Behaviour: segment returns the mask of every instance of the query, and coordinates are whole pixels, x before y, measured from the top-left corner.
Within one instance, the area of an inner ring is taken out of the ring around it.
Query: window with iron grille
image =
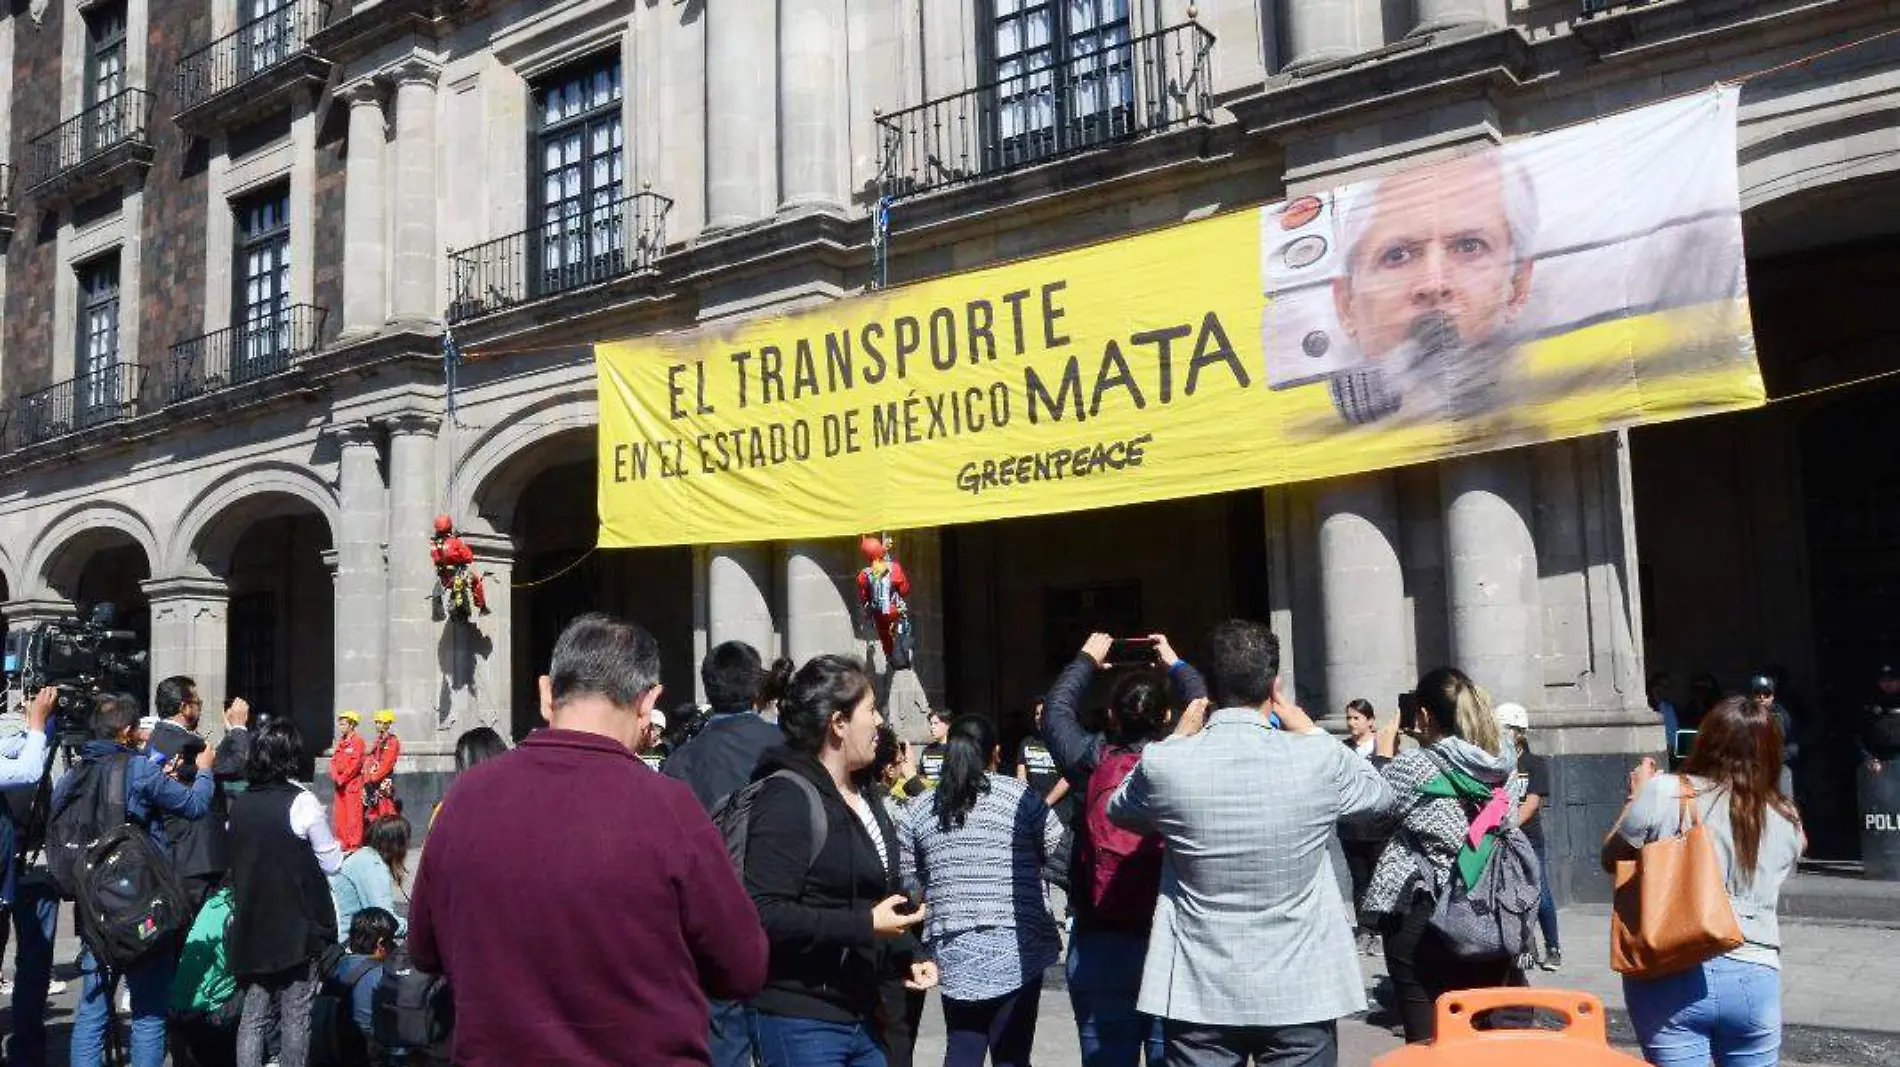
[[[1132,93],[1132,60],[1128,0],[988,0],[987,20],[980,35],[994,92],[988,106],[987,167],[1006,168],[1122,136],[1133,130]]]
[[[539,188],[533,194],[540,213],[539,230],[531,245],[538,293],[557,292],[625,272],[629,255],[624,194],[622,102],[622,65],[617,52],[590,58],[539,81],[534,90],[540,117],[537,138],[540,162]]]
[[[84,19],[86,35],[85,75],[83,107],[90,108],[118,97],[125,89],[126,57],[126,4],[122,2],[99,5],[87,12]],[[87,133],[91,151],[114,145],[126,135],[126,117],[118,107],[106,107],[94,112]]]
[[[246,75],[259,73],[282,61],[298,44],[295,38],[294,10],[289,0],[239,0],[239,10],[245,26],[237,43],[239,54],[239,70]]]
[[[287,186],[279,185],[231,203],[236,223],[234,325],[238,343],[232,374],[237,381],[278,370],[290,349],[289,293],[290,245]]]
[[[77,268],[80,304],[78,346],[78,370],[75,386],[81,418],[117,407],[121,399],[118,369],[120,300],[119,287],[120,256],[116,252],[81,265]]]

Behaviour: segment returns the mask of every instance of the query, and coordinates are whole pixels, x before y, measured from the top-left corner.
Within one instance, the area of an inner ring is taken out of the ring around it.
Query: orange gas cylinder
[[[1642,1067],[1644,1061],[1610,1048],[1601,1000],[1587,993],[1535,988],[1498,988],[1447,993],[1436,1004],[1436,1038],[1430,1045],[1412,1045],[1375,1059],[1374,1067],[1611,1067]],[[1543,1009],[1564,1018],[1564,1029],[1473,1029],[1474,1018],[1498,1009]]]

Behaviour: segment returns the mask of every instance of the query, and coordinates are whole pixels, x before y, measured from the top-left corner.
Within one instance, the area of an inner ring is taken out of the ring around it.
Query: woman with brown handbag
[[[1777,906],[1780,889],[1807,845],[1794,804],[1777,789],[1784,741],[1776,717],[1741,698],[1729,698],[1707,712],[1680,775],[1662,775],[1648,758],[1630,774],[1630,801],[1602,849],[1602,862],[1608,872],[1637,860],[1644,846],[1690,833],[1699,824],[1713,855],[1742,943],[1709,959],[1673,966],[1623,966],[1626,1005],[1648,1062],[1666,1067],[1773,1067],[1778,1062],[1781,1024]],[[1668,916],[1642,915],[1644,931],[1668,925]],[[1658,902],[1657,895],[1644,894],[1645,906]],[[1679,895],[1684,907],[1693,893]]]

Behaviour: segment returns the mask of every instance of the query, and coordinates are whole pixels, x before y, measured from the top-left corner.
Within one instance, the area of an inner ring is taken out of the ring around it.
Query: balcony
[[[1215,36],[1191,21],[878,118],[882,152],[880,180],[884,195],[897,199],[997,177],[1016,170],[1211,118],[1211,54]]]
[[[55,203],[76,201],[123,183],[126,178],[149,168],[154,157],[148,127],[153,94],[135,87],[103,101],[27,142],[29,157],[26,196]]]
[[[299,90],[322,86],[327,78],[331,64],[310,48],[309,39],[328,23],[332,0],[291,0],[281,8],[246,24],[181,59],[177,67],[178,97],[181,109],[173,120],[186,132],[201,133],[234,126],[284,108]]]
[[[316,30],[310,43],[313,49],[337,63],[346,64],[365,57],[389,44],[417,37],[432,39],[482,13],[488,5],[488,0],[378,0],[374,4],[360,0],[336,0],[337,16]]]
[[[21,397],[9,423],[13,436],[9,443],[14,450],[26,448],[72,434],[123,421],[139,413],[144,366],[133,363],[114,363],[103,370],[64,381]]]
[[[296,360],[319,350],[327,310],[303,304],[287,307],[279,316],[219,330],[171,346],[170,374],[166,394],[168,404],[175,404],[211,393],[246,385],[288,370]]]
[[[17,217],[12,195],[12,190],[15,176],[13,166],[0,161],[0,249],[3,249],[14,230]]]
[[[665,244],[665,221],[673,200],[651,192],[643,192],[450,254],[451,298],[446,319],[453,324],[647,271]]]

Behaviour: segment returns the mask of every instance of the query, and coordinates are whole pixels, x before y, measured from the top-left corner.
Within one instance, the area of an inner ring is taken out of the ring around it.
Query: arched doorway
[[[69,603],[80,620],[103,619],[102,608],[110,615],[109,629],[130,633],[130,643],[141,650],[151,648],[151,611],[142,583],[151,576],[151,563],[143,546],[131,535],[119,529],[94,527],[79,532],[51,551],[44,569],[45,584],[55,595]],[[151,681],[148,666],[111,684],[144,700]]]
[[[594,550],[597,534],[595,435],[592,428],[565,433],[543,441],[511,460],[476,498],[479,508],[512,536],[515,549],[511,657],[513,732],[518,738],[541,724],[536,680],[546,671],[555,640],[573,617],[595,610],[639,622],[660,644],[665,705],[691,699],[694,692],[693,552],[689,546],[632,550]]]
[[[329,518],[312,501],[291,492],[269,491],[242,497],[211,516],[193,537],[192,563],[225,582],[228,596],[223,664],[224,678],[224,695],[246,699],[258,719],[288,715],[304,735],[307,760],[329,748],[334,728],[334,584],[326,556],[333,543]]]

